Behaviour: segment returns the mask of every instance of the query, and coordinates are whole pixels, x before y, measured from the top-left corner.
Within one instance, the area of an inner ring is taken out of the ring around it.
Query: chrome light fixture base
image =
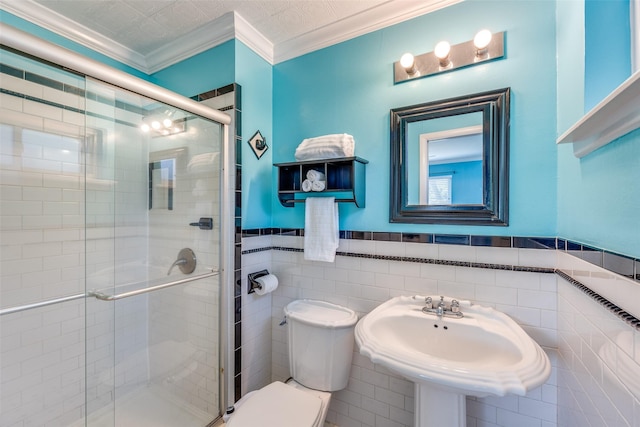
[[[442,66],[443,60],[439,58],[435,55],[434,51],[427,53],[415,56],[414,60],[413,69],[409,68],[409,71],[401,65],[400,61],[394,62],[394,84],[425,77],[499,59],[504,57],[504,40],[505,32],[501,32],[492,34],[491,40],[485,48],[479,49],[474,45],[474,41],[472,40],[451,46],[446,62],[447,66]]]

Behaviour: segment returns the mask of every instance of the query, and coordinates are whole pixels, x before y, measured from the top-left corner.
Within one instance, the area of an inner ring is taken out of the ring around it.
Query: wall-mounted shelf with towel
[[[322,196],[331,196],[336,198],[336,202],[353,202],[359,208],[365,207],[365,166],[368,161],[358,157],[348,157],[344,158],[338,158],[273,164],[278,168],[278,197],[283,207],[292,207],[299,202],[304,202],[307,197]],[[323,173],[325,180],[323,191],[303,191],[303,183],[307,178],[307,173],[311,170]]]

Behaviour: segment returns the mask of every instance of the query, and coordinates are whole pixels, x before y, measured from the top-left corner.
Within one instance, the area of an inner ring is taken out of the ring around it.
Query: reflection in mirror
[[[413,142],[407,145],[408,158],[419,158],[418,162],[407,162],[408,184],[408,205],[482,204],[482,153],[483,149],[482,132],[482,112],[461,115],[411,123],[408,127],[407,140]]]
[[[390,222],[478,224],[507,225],[507,184],[509,89],[502,90],[391,110],[391,143],[392,147],[390,215]]]

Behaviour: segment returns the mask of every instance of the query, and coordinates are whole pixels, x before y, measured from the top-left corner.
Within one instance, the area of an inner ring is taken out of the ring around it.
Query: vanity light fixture
[[[394,63],[394,84],[444,72],[502,58],[504,57],[504,41],[505,33],[501,32],[493,34],[489,30],[483,29],[476,34],[473,40],[453,45],[445,41],[439,42],[431,52],[415,56],[409,53],[405,53],[400,60]]]

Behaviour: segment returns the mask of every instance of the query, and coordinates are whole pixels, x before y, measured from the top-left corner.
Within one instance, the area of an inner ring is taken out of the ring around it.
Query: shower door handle
[[[202,230],[212,230],[213,228],[213,219],[204,217],[205,218],[200,218],[198,222],[193,222],[189,224],[191,226],[198,227]]]

